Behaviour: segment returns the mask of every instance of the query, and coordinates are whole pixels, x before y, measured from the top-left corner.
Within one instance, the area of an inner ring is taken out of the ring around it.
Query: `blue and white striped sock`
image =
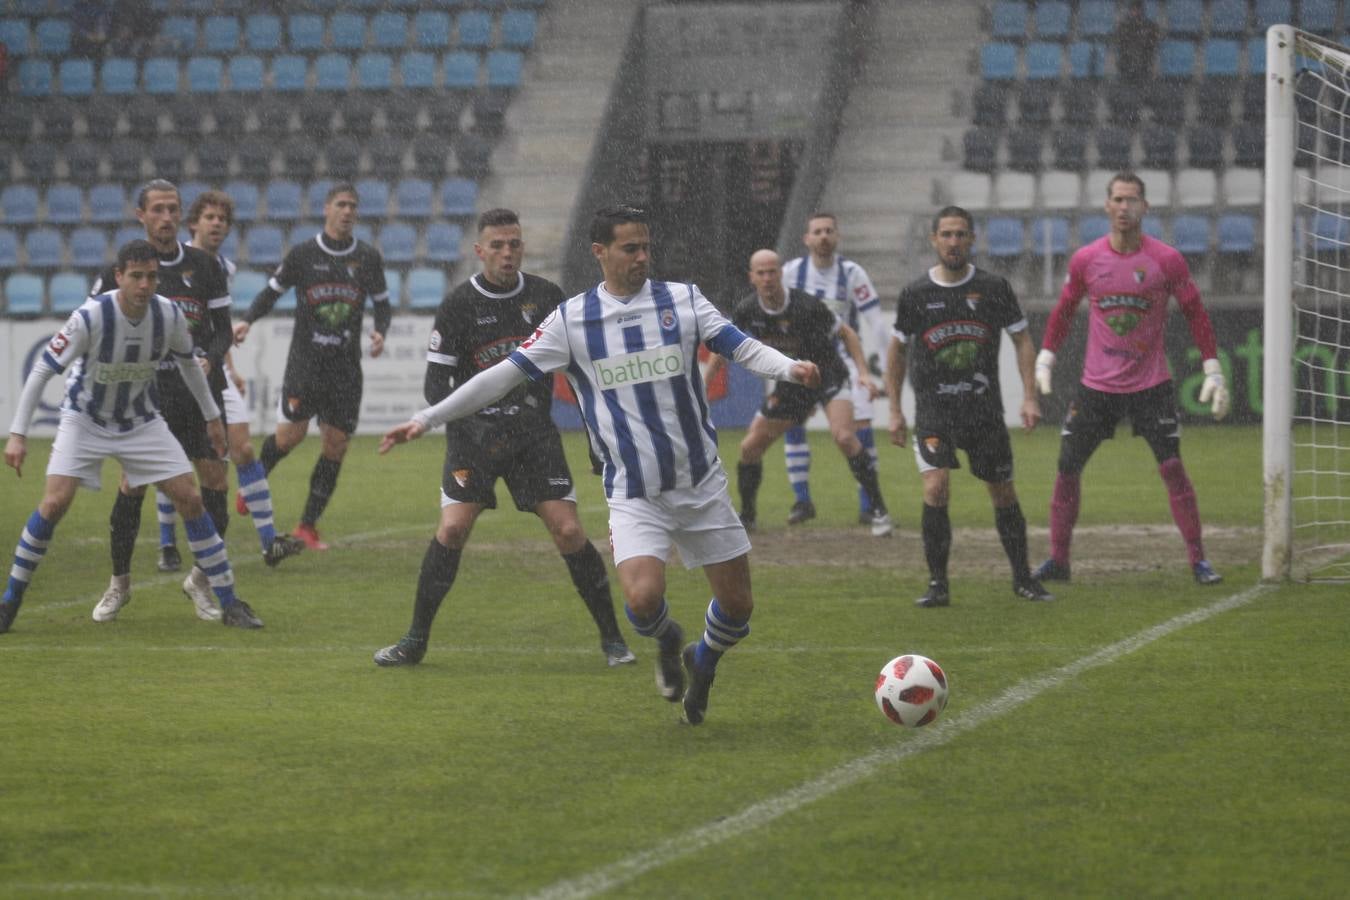
[[[695,651],[695,665],[701,669],[714,669],[723,654],[750,634],[749,618],[742,620],[735,619],[725,612],[715,597],[710,601],[705,617],[705,629]]]
[[[233,588],[234,580],[223,541],[219,536],[209,515],[204,513],[197,518],[184,522],[190,548],[195,556],[197,564],[205,573],[222,609],[234,603],[236,599]]]
[[[880,459],[876,448],[873,429],[868,426],[857,429],[856,434],[864,449],[869,454],[875,469]],[[870,513],[872,507],[870,499],[864,489],[860,485],[858,491],[860,512],[864,514]]]
[[[784,447],[788,478],[797,502],[810,502],[809,475],[811,460],[811,453],[806,430],[803,425],[794,425],[784,433]]]
[[[238,492],[243,496],[259,538],[264,552],[268,550],[276,536],[270,488],[264,469],[260,461],[255,460],[249,464],[237,467]]]
[[[625,611],[628,618],[637,633],[643,636],[656,639],[663,648],[670,642],[680,640],[680,631],[677,624],[670,616],[667,602],[663,597],[660,607],[654,616],[649,619],[643,619],[625,604]]]
[[[25,525],[15,549],[13,562],[3,599],[5,603],[20,603],[35,570],[45,555],[56,524],[46,519],[35,509]]]
[[[177,513],[172,502],[163,491],[156,488],[156,505],[160,534],[160,547],[169,546],[176,544],[175,528],[177,521]]]

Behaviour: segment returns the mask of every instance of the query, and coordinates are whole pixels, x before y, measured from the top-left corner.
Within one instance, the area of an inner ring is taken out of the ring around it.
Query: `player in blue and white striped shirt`
[[[605,275],[603,283],[562,303],[508,359],[513,365],[495,365],[466,382],[446,399],[385,434],[381,452],[489,404],[529,377],[538,380],[563,370],[576,393],[597,454],[604,464],[603,480],[610,508],[610,540],[629,618],[638,633],[659,641],[656,682],[666,700],[683,702],[685,720],[696,725],[703,720],[718,659],[747,634],[753,605],[748,560],[749,540],[732,505],[697,361],[699,343],[764,377],[816,386],[820,375],[814,363],[793,360],[737,330],[693,285],[649,280],[651,242],[646,212],[622,205],[598,211],[591,225],[591,249]],[[681,649],[684,632],[670,615],[665,596],[665,564],[674,546],[687,567],[703,566],[714,596],[707,609],[702,639]]]
[[[26,523],[17,546],[6,589],[0,601],[0,634],[9,630],[36,568],[45,554],[57,523],[69,508],[80,484],[98,490],[103,459],[113,456],[122,464],[125,481],[134,489],[154,482],[162,486],[182,514],[190,545],[223,610],[222,621],[229,626],[258,629],[263,624],[233,589],[233,576],[223,542],[204,507],[186,455],[160,415],[155,380],[160,362],[174,362],[205,420],[209,440],[219,455],[225,451],[225,431],[205,375],[193,357],[193,343],[183,311],[172,301],[155,293],[158,279],[159,252],[147,240],[133,240],[119,249],[115,272],[117,289],[91,297],[75,312],[48,345],[25,380],[5,448],[5,462],[19,473],[27,453],[26,434],[43,389],[53,375],[68,373],[61,418],[49,461],[43,498]]]

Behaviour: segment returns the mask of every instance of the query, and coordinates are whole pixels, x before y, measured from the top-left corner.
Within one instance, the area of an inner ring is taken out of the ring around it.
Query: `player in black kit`
[[[419,576],[412,623],[408,633],[395,644],[375,652],[374,661],[381,666],[413,665],[424,657],[435,613],[455,580],[460,557],[481,511],[496,508],[495,483],[503,479],[518,510],[534,512],[544,522],[599,630],[601,646],[610,667],[635,661],[618,627],[605,562],[585,534],[577,513],[574,487],[557,428],[551,418],[552,395],[547,385],[526,381],[488,408],[446,426],[447,447],[442,479],[442,511],[438,529],[425,554]],[[518,215],[510,209],[491,209],[480,215],[475,250],[484,270],[453,290],[439,306],[430,338],[424,391],[427,402],[434,405],[471,377],[505,359],[565,298],[557,284],[519,271],[524,247]]]
[[[803,291],[784,289],[779,255],[764,248],[751,255],[749,278],[755,290],[735,307],[731,320],[740,330],[792,358],[813,361],[820,371],[820,387],[812,388],[789,382],[778,382],[751,423],[742,442],[737,470],[742,522],[749,529],[756,527],[757,495],[762,478],[762,459],[766,450],[791,427],[804,424],[818,405],[824,408],[836,444],[848,462],[849,468],[868,498],[872,534],[879,537],[889,535],[893,527],[881,495],[875,463],[856,435],[849,372],[837,349],[840,340],[856,364],[861,387],[874,397],[878,393],[870,377],[858,335],[817,298]],[[725,362],[719,355],[714,358],[705,382]]]
[[[986,483],[994,508],[996,528],[1013,571],[1013,593],[1028,600],[1054,599],[1030,573],[1027,558],[1026,524],[1013,484],[1013,460],[999,383],[999,329],[1006,330],[1014,345],[1023,386],[1022,424],[1030,432],[1041,418],[1034,380],[1035,349],[1023,312],[1007,280],[976,268],[970,261],[975,229],[969,212],[950,205],[939,211],[933,220],[930,239],[939,263],[901,292],[888,353],[886,377],[890,396],[892,444],[904,447],[909,433],[901,405],[901,390],[908,365],[915,396],[914,449],[923,484],[922,536],[930,580],[926,593],[915,602],[923,608],[950,605],[947,569],[952,534],[948,512],[950,470],[960,467],[955,450],[965,450],[973,474]]]
[[[136,215],[160,257],[157,293],[174,301],[185,314],[194,343],[205,362],[209,385],[218,405],[223,409],[223,358],[230,345],[230,296],[225,269],[214,255],[178,242],[182,213],[180,196],[175,184],[159,178],[146,183],[138,193]],[[200,409],[174,364],[161,364],[155,381],[161,412],[172,433],[196,465],[204,505],[222,539],[229,523],[225,471],[212,447]],[[95,621],[110,622],[131,598],[130,565],[139,528],[145,488],[131,488],[123,477],[109,522],[113,573],[109,587],[92,612]],[[222,616],[205,573],[195,565],[182,587],[194,604],[199,619],[218,621]],[[117,284],[111,267],[94,282],[91,297]]]
[[[300,522],[292,534],[312,550],[327,550],[315,527],[335,488],[342,461],[358,423],[363,386],[360,339],[366,298],[371,298],[374,318],[369,355],[379,357],[392,316],[381,255],[376,249],[353,236],[359,200],[355,187],[342,181],[328,190],[324,206],[324,229],[314,239],[292,247],[233,331],[236,343],[243,343],[253,322],[267,314],[286,291],[294,287],[297,297],[295,321],[279,404],[279,419],[275,434],[264,440],[259,457],[267,473],[306,437],[311,417],[318,417],[323,447],[311,475],[309,495]]]

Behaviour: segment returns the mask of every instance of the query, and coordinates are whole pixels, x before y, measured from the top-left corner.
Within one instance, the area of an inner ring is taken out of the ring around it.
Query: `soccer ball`
[[[915,654],[905,654],[893,659],[884,666],[877,677],[875,689],[875,699],[880,710],[894,723],[909,727],[923,726],[934,722],[948,701],[948,685],[947,678],[941,667],[931,659]]]

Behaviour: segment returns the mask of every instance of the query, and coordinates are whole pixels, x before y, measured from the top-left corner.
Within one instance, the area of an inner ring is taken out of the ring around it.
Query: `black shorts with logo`
[[[558,430],[552,427],[519,431],[480,428],[472,420],[452,423],[447,434],[447,447],[441,488],[447,497],[459,502],[478,504],[488,509],[497,508],[495,484],[498,479],[504,480],[517,509],[531,512],[543,501],[565,499],[574,494],[574,486]]]
[[[283,381],[279,413],[289,422],[305,422],[317,416],[320,422],[350,434],[354,433],[358,425],[363,389],[363,375],[359,364],[354,367],[346,366],[326,368],[320,371],[301,373],[288,367]]]
[[[837,397],[849,387],[848,378],[823,380],[820,388],[814,389],[790,382],[776,382],[774,390],[766,397],[759,412],[769,419],[786,420],[799,424],[805,423],[819,406],[824,406]],[[851,395],[845,394],[847,400]]]
[[[1134,435],[1152,439],[1177,437],[1178,423],[1173,382],[1169,380],[1150,388],[1133,393],[1107,393],[1079,385],[1078,393],[1072,402],[1063,425],[1063,434],[1098,441],[1113,438],[1117,422],[1128,417],[1131,421]]]
[[[916,451],[924,463],[934,468],[961,469],[956,453],[958,449],[966,452],[972,474],[984,482],[999,483],[1013,480],[1013,456],[1007,427],[1001,418],[972,426],[936,428],[915,427]]]

